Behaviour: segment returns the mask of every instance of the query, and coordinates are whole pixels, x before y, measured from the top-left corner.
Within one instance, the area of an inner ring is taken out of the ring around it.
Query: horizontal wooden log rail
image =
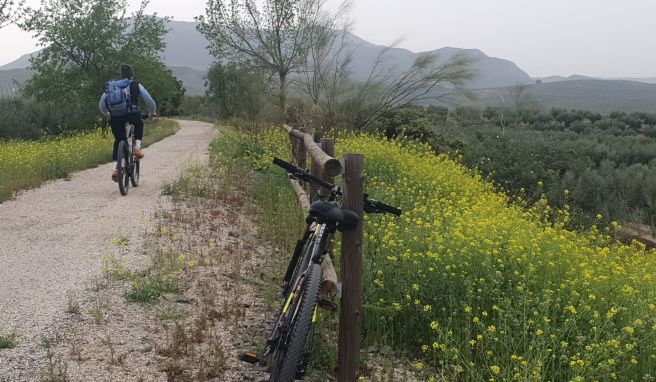
[[[342,169],[341,163],[336,159],[326,154],[316,142],[315,143],[312,135],[296,130],[286,124],[284,127],[290,136],[290,138],[297,138],[303,143],[304,151],[311,156],[313,162],[317,164],[321,170],[322,174],[327,177],[333,177],[339,175]],[[296,163],[300,166],[304,163]]]

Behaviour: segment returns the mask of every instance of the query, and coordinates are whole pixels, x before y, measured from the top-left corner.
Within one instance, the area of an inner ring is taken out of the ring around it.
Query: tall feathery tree
[[[209,40],[211,53],[220,61],[228,60],[237,63],[243,67],[248,67],[268,72],[278,76],[280,107],[282,121],[286,118],[289,75],[300,67],[306,59],[308,36],[320,13],[323,2],[318,0],[207,0],[206,14],[198,17],[198,29]]]

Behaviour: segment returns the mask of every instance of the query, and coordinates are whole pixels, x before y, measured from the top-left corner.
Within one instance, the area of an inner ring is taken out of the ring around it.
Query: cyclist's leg
[[[111,129],[115,139],[113,147],[112,159],[114,162],[116,168],[118,145],[121,140],[125,140],[126,138],[125,126],[126,120],[124,117],[112,117],[110,120]]]
[[[135,147],[134,145],[133,152],[136,157],[140,159],[145,156],[141,150],[141,144],[143,136],[143,131],[144,125],[140,114],[129,114],[128,117],[128,121],[133,124],[134,128]]]
[[[141,149],[141,143],[143,136],[144,128],[144,124],[140,114],[129,114],[129,121],[133,124],[134,128],[134,135],[136,140],[135,147]]]

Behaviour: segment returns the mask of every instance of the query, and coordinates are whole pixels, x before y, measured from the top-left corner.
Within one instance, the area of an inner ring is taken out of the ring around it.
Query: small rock
[[[223,314],[213,309],[208,313],[209,318],[212,319],[219,319],[219,320],[223,318]]]
[[[228,236],[238,238],[240,237],[240,234],[236,231],[232,230],[228,232]]]

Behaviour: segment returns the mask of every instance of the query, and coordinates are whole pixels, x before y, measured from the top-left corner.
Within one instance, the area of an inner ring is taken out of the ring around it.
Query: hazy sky
[[[656,77],[656,48],[654,44],[656,36],[656,0],[398,0],[354,0],[353,14],[355,34],[373,43],[387,44],[403,36],[402,47],[416,52],[436,49],[445,46],[482,49],[487,55],[508,59],[533,76],[581,74],[604,77]],[[36,49],[30,36],[11,26],[0,30],[0,66]],[[173,16],[175,20],[190,21],[204,10],[206,0],[152,0],[148,9],[161,15]],[[40,0],[27,0],[28,4],[38,6]],[[135,0],[130,0],[133,9],[139,3]]]

